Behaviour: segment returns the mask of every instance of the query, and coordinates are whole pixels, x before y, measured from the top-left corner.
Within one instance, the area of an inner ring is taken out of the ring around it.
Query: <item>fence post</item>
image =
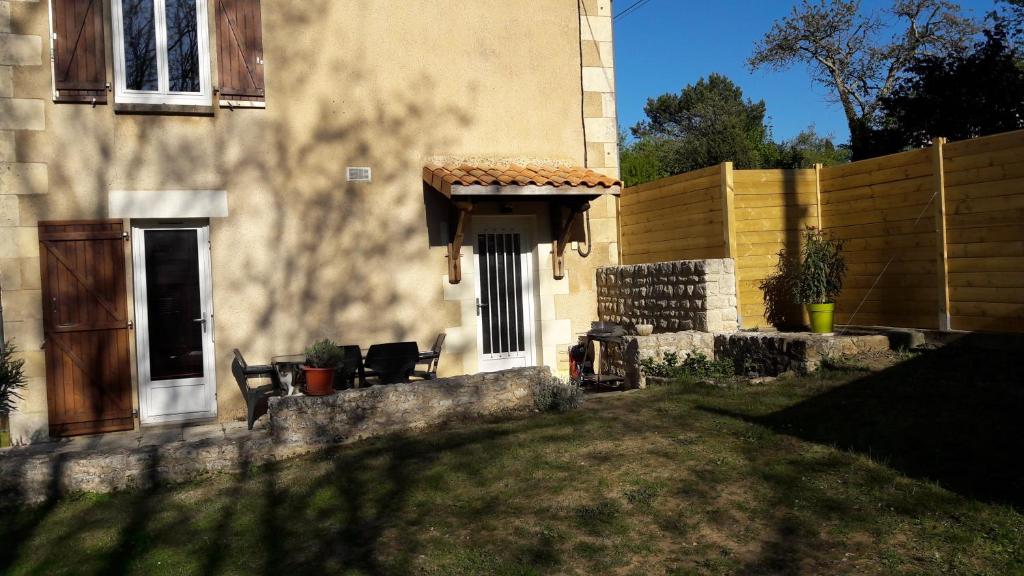
[[[946,209],[943,149],[946,139],[938,136],[933,142],[932,151],[932,164],[935,181],[935,191],[934,198],[936,206],[935,213],[936,242],[937,254],[937,270],[939,321],[939,329],[945,331],[951,330],[950,302],[948,280],[948,258],[946,224]]]
[[[733,259],[734,263],[734,268],[733,272],[736,284],[734,291],[736,299],[737,326],[742,328],[742,316],[740,311],[739,268],[738,262],[737,237],[735,218],[735,203],[734,168],[732,162],[722,162],[721,167],[721,178],[723,234],[725,257]]]
[[[815,178],[815,185],[816,199],[817,227],[819,230],[823,230],[822,218],[821,195],[821,173],[823,165],[819,163],[814,164]]]

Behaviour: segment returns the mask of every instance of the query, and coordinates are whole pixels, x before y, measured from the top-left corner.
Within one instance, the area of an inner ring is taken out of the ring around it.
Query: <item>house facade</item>
[[[20,348],[30,382],[9,424],[16,443],[174,422],[237,419],[246,411],[229,368],[234,348],[256,363],[298,352],[318,337],[366,347],[373,343],[416,340],[423,349],[442,331],[448,334],[439,374],[473,373],[529,364],[567,370],[566,349],[596,316],[595,268],[617,262],[617,154],[610,0],[506,0],[382,2],[359,0],[18,0],[0,3],[0,290],[4,336]]]

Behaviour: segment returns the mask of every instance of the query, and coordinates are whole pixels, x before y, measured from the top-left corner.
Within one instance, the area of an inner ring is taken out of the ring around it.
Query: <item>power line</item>
[[[621,11],[613,17],[613,20],[618,20],[624,17],[636,12],[650,2],[652,0],[636,0],[635,2],[626,8]]]

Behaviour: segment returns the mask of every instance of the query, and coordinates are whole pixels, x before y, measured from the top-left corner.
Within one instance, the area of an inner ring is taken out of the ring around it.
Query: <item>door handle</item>
[[[202,325],[202,329],[204,333],[206,332],[207,324],[205,316],[204,317],[198,318],[193,320],[193,322],[201,323]]]
[[[485,303],[481,303],[479,298],[477,298],[476,301],[476,311],[478,316],[480,315],[481,309],[489,307],[487,306],[489,305]]]

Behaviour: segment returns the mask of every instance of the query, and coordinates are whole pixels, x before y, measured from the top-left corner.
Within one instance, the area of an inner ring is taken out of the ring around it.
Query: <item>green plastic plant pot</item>
[[[806,305],[807,310],[810,317],[811,329],[813,333],[817,333],[824,334],[833,332],[833,319],[835,303],[828,303],[826,304],[810,304]]]

